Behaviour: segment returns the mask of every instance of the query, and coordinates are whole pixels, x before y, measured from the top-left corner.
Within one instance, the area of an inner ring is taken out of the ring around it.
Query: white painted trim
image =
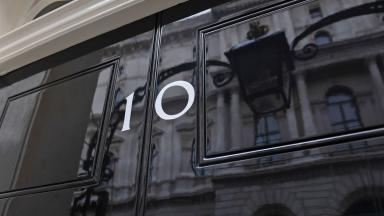
[[[39,12],[45,8],[46,7],[53,3],[58,2],[67,2],[68,4],[68,1],[64,0],[39,0],[28,12],[26,16],[21,19],[22,24],[32,21],[35,16],[39,14]]]
[[[53,11],[6,34],[0,37],[0,75],[3,75],[11,71],[57,52],[81,42],[117,28],[165,9],[188,0],[76,0],[65,5],[61,8]]]

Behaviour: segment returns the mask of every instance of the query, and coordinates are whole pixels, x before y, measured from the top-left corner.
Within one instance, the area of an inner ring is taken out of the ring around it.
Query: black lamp
[[[289,107],[290,102],[291,72],[294,68],[294,65],[289,46],[284,32],[278,32],[273,34],[250,40],[235,46],[225,54],[229,60],[232,70],[237,74],[242,93],[245,100],[255,114],[266,114],[275,112]]]

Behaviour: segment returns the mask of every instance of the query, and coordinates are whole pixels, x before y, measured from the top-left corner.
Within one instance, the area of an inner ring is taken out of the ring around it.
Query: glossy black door
[[[146,215],[256,215],[260,216],[287,215],[383,215],[382,196],[382,146],[383,138],[377,137],[383,134],[383,66],[382,43],[384,26],[382,22],[382,1],[333,1],[322,0],[293,5],[277,1],[258,1],[240,0],[206,8],[177,20],[172,13],[164,13],[157,79],[158,95],[167,85],[179,80],[189,82],[196,91],[195,103],[182,117],[169,120],[155,110],[152,121],[151,154],[149,158]],[[189,96],[186,88],[173,87],[166,90],[162,100],[162,107],[165,113],[170,115],[180,113],[187,105]]]
[[[91,40],[84,45],[79,45],[80,48],[86,47],[95,50],[82,56],[78,56],[76,47],[70,49],[77,54],[69,61],[66,51],[61,56],[64,60],[52,67],[39,72],[39,63],[14,72],[2,79],[5,85],[1,89],[1,107],[0,148],[2,173],[0,183],[1,209],[2,215],[99,215],[114,214],[135,215],[135,207],[140,185],[138,183],[145,136],[145,130],[148,101],[147,93],[153,48],[155,17],[150,17],[128,26],[129,31],[124,27],[108,34]],[[131,127],[129,131],[122,131],[126,104],[125,98],[133,92],[135,96],[131,104]],[[140,28],[131,29],[139,24]],[[47,59],[47,63],[53,63]]]
[[[0,204],[2,215],[228,215],[287,216],[330,215],[340,216],[383,215],[384,183],[383,178],[384,102],[383,1],[363,0],[269,1],[249,0],[227,1],[202,1],[188,2],[96,38],[0,78],[1,90],[0,165],[2,169],[0,184]]]

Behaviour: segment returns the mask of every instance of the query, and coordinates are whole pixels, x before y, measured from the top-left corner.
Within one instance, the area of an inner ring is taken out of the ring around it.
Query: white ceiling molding
[[[43,16],[15,29],[8,33],[0,37],[0,75],[4,75],[18,68],[50,55],[103,33],[107,32],[155,13],[188,0],[75,0]]]
[[[44,8],[55,3],[63,3],[63,5],[68,3],[71,1],[67,0],[38,0],[28,12],[26,16],[21,19],[22,24],[32,21]]]

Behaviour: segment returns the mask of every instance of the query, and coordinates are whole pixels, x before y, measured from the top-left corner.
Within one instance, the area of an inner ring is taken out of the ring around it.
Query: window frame
[[[256,132],[259,125],[259,123],[263,125],[262,126],[264,130],[262,133],[256,133],[255,136],[255,145],[257,146],[268,145],[272,145],[276,143],[279,143],[281,139],[281,134],[278,120],[274,114],[270,114],[268,115],[262,116],[259,118],[255,118],[255,130]],[[271,129],[271,127],[268,122],[269,122],[268,119],[273,119],[273,120],[276,124],[277,129]],[[273,135],[277,135],[280,137],[277,139],[271,139],[271,136],[275,136]],[[260,138],[266,142],[257,142],[258,138]]]
[[[327,102],[328,113],[330,112],[329,107],[333,107],[337,108],[341,118],[341,120],[333,123],[331,118],[331,126],[334,131],[346,131],[356,129],[363,127],[364,127],[359,110],[359,108],[356,102],[356,99],[353,93],[348,87],[340,86],[334,86],[329,89],[326,94]],[[356,114],[355,119],[347,119],[344,108],[343,109],[344,105],[349,105],[353,106],[354,110],[355,108]],[[330,102],[330,97],[341,95],[349,97],[348,100],[344,100],[335,102]],[[354,128],[349,128],[348,124],[357,122],[358,126]],[[339,125],[343,126],[343,130],[335,130],[334,126],[339,126]]]

